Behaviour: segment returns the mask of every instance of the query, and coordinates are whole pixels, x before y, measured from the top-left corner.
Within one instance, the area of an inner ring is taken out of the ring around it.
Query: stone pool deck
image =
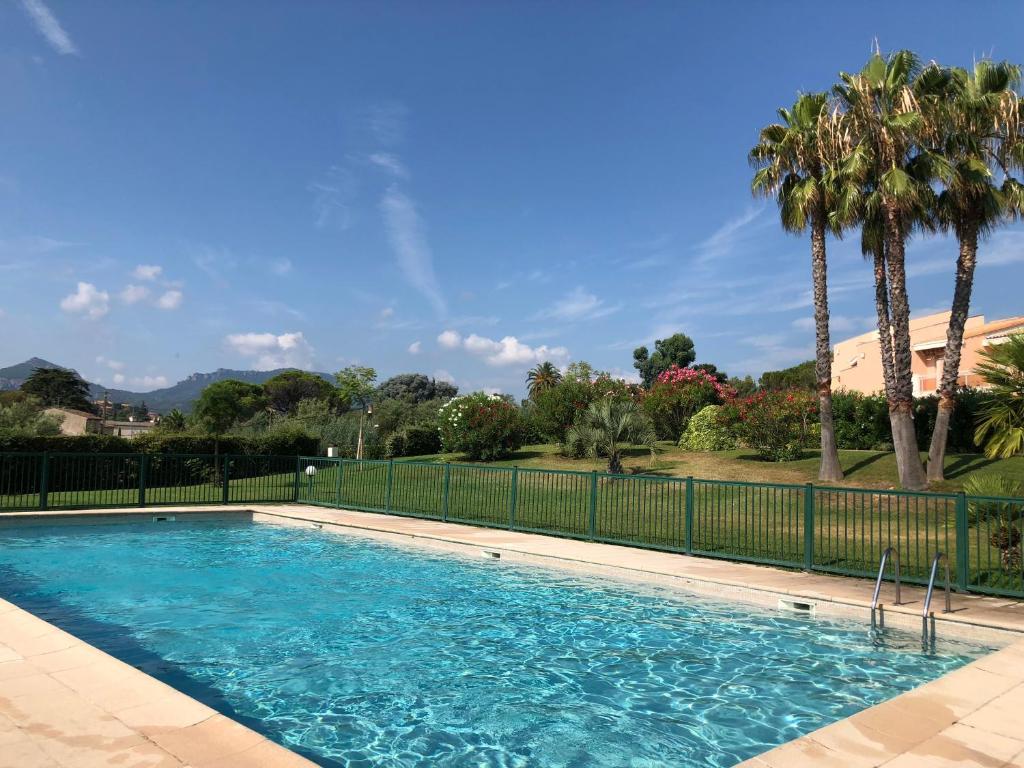
[[[0,768],[116,766],[120,768],[245,768],[308,766],[312,763],[11,604],[0,600]],[[933,602],[938,638],[955,636],[1003,647],[944,677],[747,761],[745,768],[798,768],[802,766],[848,766],[1024,768],[1024,602],[971,595],[953,595],[953,613],[941,615],[942,595],[937,593]],[[259,522],[320,527],[326,532],[364,536],[471,556],[500,556],[499,563],[520,563],[558,568],[783,608],[780,599],[823,616],[858,617],[868,623],[872,582],[860,580],[426,520],[290,504],[3,514],[0,525],[102,523],[173,515],[178,519],[250,518]],[[902,606],[892,606],[892,585],[884,589],[886,624],[920,632],[923,589],[904,585]]]

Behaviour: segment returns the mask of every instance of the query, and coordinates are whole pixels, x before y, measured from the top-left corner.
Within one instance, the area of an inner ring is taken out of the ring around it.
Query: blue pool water
[[[871,638],[863,624],[790,617],[767,610],[505,563],[442,555],[319,531],[263,524],[166,524],[0,529],[0,595],[327,766],[727,766],[943,674],[982,652],[976,647],[940,643],[938,654],[924,654],[911,634]]]

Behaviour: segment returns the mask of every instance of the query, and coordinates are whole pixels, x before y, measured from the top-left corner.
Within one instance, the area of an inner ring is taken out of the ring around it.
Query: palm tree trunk
[[[909,323],[910,309],[906,286],[905,257],[905,238],[900,214],[892,208],[886,210],[886,230],[887,262],[891,316],[894,388],[888,399],[889,411],[898,471],[901,486],[912,491],[926,488],[927,479],[917,446],[913,415],[913,388]]]
[[[944,459],[947,446],[949,425],[954,408],[964,330],[969,311],[976,262],[978,235],[976,228],[972,227],[961,233],[952,306],[943,361],[943,372],[939,390],[939,399],[935,423],[931,439],[928,461],[927,474],[929,482],[944,481]]]
[[[819,480],[826,482],[842,481],[844,475],[839,459],[835,435],[831,389],[832,367],[832,352],[830,342],[827,282],[827,265],[824,212],[820,210],[812,225],[812,275],[814,303],[816,342],[816,374],[819,399],[819,412],[821,431],[821,453],[819,471]]]
[[[880,247],[873,254],[876,311],[879,331],[879,341],[882,364],[884,389],[887,398],[891,398],[895,390],[895,380],[893,368],[892,345],[892,331],[889,308],[889,298],[888,283],[886,275],[886,263],[884,247]]]

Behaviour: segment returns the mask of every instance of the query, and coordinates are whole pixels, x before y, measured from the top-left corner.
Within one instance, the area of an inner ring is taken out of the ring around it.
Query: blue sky
[[[413,370],[455,380],[463,391],[488,388],[522,394],[524,372],[539,360],[585,360],[602,369],[632,374],[632,348],[680,330],[694,338],[699,358],[740,376],[789,365],[813,356],[808,243],[780,231],[774,204],[751,199],[746,154],[760,128],[801,90],[828,88],[839,70],[857,70],[877,37],[884,50],[903,46],[946,63],[965,65],[984,54],[1024,63],[1024,12],[1014,3],[905,3],[749,3],[585,3],[73,2],[10,0],[0,7],[0,366],[38,354],[106,384],[145,391],[204,370],[292,365],[331,372],[358,361],[386,375]],[[1024,227],[1005,228],[982,246],[973,309],[992,318],[1024,313]],[[872,324],[871,278],[854,237],[830,245],[834,338],[866,331]],[[911,245],[911,305],[917,313],[949,307],[956,244],[933,237]]]

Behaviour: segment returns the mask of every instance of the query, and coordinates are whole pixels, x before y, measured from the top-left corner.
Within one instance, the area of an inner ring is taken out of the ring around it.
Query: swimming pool
[[[941,642],[938,654],[923,654],[914,635],[895,633],[872,639],[863,624],[817,620],[699,598],[675,590],[644,588],[537,568],[444,555],[311,529],[246,523],[171,523],[0,529],[0,595],[325,766],[399,765],[404,766],[728,766],[939,676],[985,652],[980,647]]]

